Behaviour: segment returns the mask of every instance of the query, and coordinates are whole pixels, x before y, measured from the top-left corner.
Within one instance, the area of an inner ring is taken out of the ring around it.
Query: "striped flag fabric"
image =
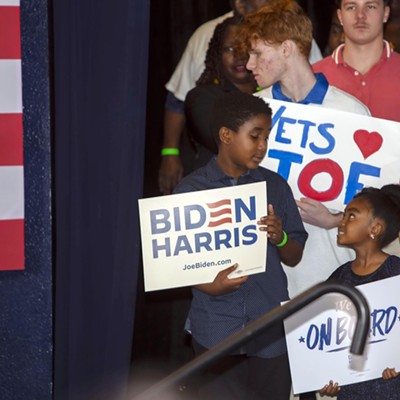
[[[22,99],[21,52],[20,15],[20,0],[0,0],[0,270],[19,270],[24,269],[24,184],[23,149]]]

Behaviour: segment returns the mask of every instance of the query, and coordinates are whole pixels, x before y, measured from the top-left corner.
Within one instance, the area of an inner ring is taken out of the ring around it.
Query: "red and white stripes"
[[[21,58],[20,9],[19,0],[0,0],[0,270],[15,270],[24,268],[24,191],[23,168],[23,138],[22,115],[22,91]]]

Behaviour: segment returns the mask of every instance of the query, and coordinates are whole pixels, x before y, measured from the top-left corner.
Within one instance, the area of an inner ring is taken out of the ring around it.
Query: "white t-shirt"
[[[214,19],[206,22],[196,29],[190,38],[179,62],[174,72],[169,81],[166,85],[166,89],[174,94],[174,96],[180,100],[184,101],[188,91],[195,87],[195,83],[200,76],[205,66],[204,64],[209,42],[214,32],[216,26],[225,19],[233,16],[233,11]]]
[[[203,71],[205,66],[204,63],[209,42],[214,32],[216,26],[225,19],[234,15],[232,11],[215,19],[208,21],[197,28],[190,38],[182,56],[177,66],[170,79],[165,86],[168,91],[172,92],[177,99],[184,101],[187,93],[194,87],[197,80]],[[313,39],[309,60],[311,64],[322,59],[322,55],[315,40]]]
[[[294,267],[283,266],[288,279],[288,284],[289,296],[292,298],[310,287],[327,279],[331,274],[338,267],[346,262],[355,258],[355,254],[353,250],[343,247],[339,247],[336,243],[337,228],[327,229],[321,228],[304,222],[305,228],[309,235],[308,239],[305,246],[302,259],[298,265]],[[363,115],[370,115],[368,108],[358,100],[352,96],[333,86],[329,86],[322,104],[311,104],[310,107],[316,106],[338,110],[351,112]],[[261,97],[272,98],[272,86],[254,94]]]

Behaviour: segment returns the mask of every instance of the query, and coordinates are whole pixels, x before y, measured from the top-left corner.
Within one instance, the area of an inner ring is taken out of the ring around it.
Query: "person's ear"
[[[221,127],[219,131],[219,135],[220,141],[222,144],[230,144],[232,140],[232,133],[230,129],[226,127]]]
[[[293,51],[293,46],[295,45],[293,41],[289,40],[285,40],[281,45],[282,51],[285,56],[289,56]]]
[[[385,6],[384,14],[383,23],[386,23],[388,21],[390,14],[390,8],[389,6]]]
[[[375,238],[380,236],[383,234],[385,227],[385,226],[382,220],[378,219],[375,219],[372,224],[370,230],[370,236]]]
[[[343,25],[341,11],[341,9],[337,9],[337,16],[339,21],[341,25],[342,27]]]

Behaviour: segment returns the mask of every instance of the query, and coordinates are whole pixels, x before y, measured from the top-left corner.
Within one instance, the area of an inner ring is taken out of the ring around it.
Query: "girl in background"
[[[232,17],[226,19],[216,27],[213,36],[210,41],[205,60],[205,69],[196,83],[196,87],[187,94],[185,101],[185,114],[189,136],[193,137],[197,150],[197,156],[199,160],[196,167],[204,166],[213,155],[218,153],[218,147],[211,133],[209,120],[215,100],[226,92],[239,91],[251,94],[256,91],[256,83],[251,72],[246,69],[248,54],[239,54],[235,40],[241,21],[240,17]]]

